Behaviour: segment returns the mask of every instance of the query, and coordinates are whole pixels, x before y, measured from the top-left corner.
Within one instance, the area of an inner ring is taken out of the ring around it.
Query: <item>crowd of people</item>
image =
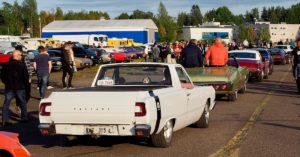
[[[2,111],[2,126],[9,125],[9,107],[12,101],[15,97],[17,108],[21,108],[21,122],[28,122],[27,105],[28,100],[29,102],[31,91],[31,85],[32,71],[27,57],[23,54],[22,47],[17,46],[13,52],[12,51],[12,56],[8,63],[4,64],[1,74],[1,79],[5,86],[4,93],[4,101]],[[38,49],[39,53],[35,58],[33,64],[34,69],[37,75],[37,87],[38,85],[40,99],[45,98],[45,94],[49,83],[49,79],[52,67],[52,62],[47,49],[41,45]],[[63,52],[61,56],[62,68],[63,71],[62,78],[63,89],[73,89],[72,82],[73,74],[75,70],[74,54],[72,50],[72,43],[68,42],[63,45]],[[67,80],[67,75],[69,76]],[[68,83],[65,81],[68,80]]]

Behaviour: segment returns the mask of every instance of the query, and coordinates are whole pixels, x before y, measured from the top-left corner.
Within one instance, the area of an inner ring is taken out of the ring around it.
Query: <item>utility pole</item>
[[[39,19],[39,26],[40,38],[42,37],[42,33],[41,22],[41,18],[40,15],[38,21]]]

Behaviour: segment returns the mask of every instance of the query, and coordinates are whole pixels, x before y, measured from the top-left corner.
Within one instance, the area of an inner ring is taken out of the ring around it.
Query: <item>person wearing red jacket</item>
[[[226,49],[222,43],[222,39],[221,38],[217,38],[215,41],[215,43],[210,47],[206,53],[205,58],[208,65],[212,67],[219,67],[226,66],[228,61],[228,52],[227,47]]]

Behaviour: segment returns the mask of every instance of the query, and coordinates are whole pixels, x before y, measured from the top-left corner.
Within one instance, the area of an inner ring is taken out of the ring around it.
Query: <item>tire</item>
[[[210,113],[209,108],[209,101],[207,101],[205,105],[204,111],[203,112],[200,118],[195,124],[196,127],[199,128],[208,128],[209,124]]]
[[[246,84],[240,89],[239,93],[244,94],[245,93],[247,88],[246,85]]]
[[[236,101],[237,99],[237,92],[236,91],[233,93],[228,95],[228,100],[231,101]]]
[[[274,70],[272,65],[270,68],[269,75],[273,75],[272,74]]]
[[[161,131],[157,134],[153,135],[150,137],[151,139],[152,144],[156,147],[166,148],[170,146],[172,140],[173,130],[173,123],[170,119],[165,125]]]
[[[264,72],[262,71],[258,77],[257,80],[258,82],[262,82],[264,77]]]
[[[264,77],[262,78],[267,79],[269,78],[269,74],[270,70],[268,70],[264,76]]]
[[[0,150],[0,157],[13,157],[10,153],[4,150]]]

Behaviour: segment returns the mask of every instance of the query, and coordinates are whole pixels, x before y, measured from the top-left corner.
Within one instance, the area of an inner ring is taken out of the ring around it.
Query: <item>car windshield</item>
[[[149,86],[168,86],[172,85],[171,77],[170,72],[168,66],[154,65],[121,65],[117,66],[110,66],[101,68],[96,85],[97,86],[142,86],[140,85]]]
[[[235,53],[230,53],[229,56],[231,58],[236,57],[234,58],[247,59],[256,59],[256,54],[254,53],[240,52],[233,52]]]

